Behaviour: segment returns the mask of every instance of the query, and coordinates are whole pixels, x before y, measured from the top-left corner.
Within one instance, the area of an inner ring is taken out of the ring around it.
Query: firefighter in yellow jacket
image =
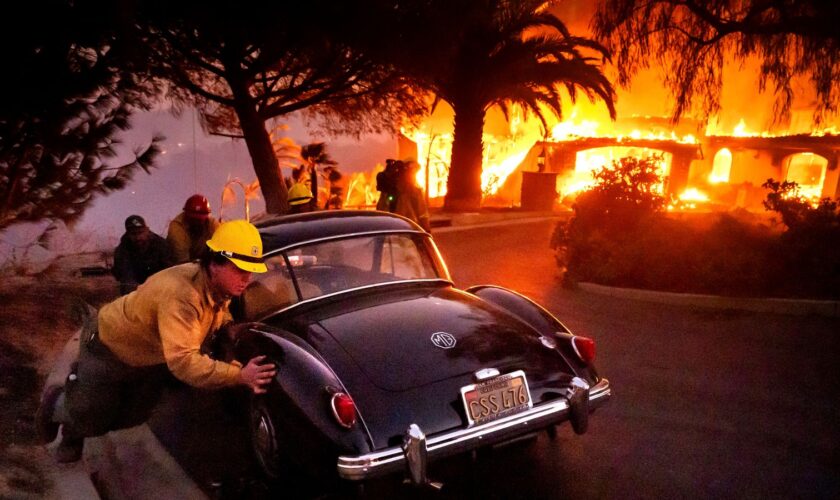
[[[198,260],[206,251],[206,243],[214,233],[219,226],[219,222],[211,214],[210,204],[206,197],[200,194],[196,194],[189,197],[185,203],[182,213],[170,222],[167,233],[166,239],[170,246],[172,257],[176,264]]]
[[[276,374],[275,366],[264,362],[264,356],[254,357],[245,366],[212,359],[201,350],[207,336],[219,330],[235,336],[240,328],[221,328],[231,319],[228,307],[231,297],[241,295],[253,274],[267,271],[262,259],[262,242],[256,228],[244,220],[235,220],[222,224],[207,243],[210,251],[197,263],[188,263],[166,269],[152,276],[135,291],[102,307],[98,315],[97,327],[83,335],[77,369],[69,376],[62,395],[58,387],[53,396],[44,398],[37,422],[45,442],[54,439],[60,422],[64,424],[62,441],[57,450],[57,459],[62,462],[77,461],[81,456],[84,438],[139,424],[145,421],[156,403],[165,384],[173,377],[194,387],[212,389],[242,385],[249,387],[255,393],[262,393]]]

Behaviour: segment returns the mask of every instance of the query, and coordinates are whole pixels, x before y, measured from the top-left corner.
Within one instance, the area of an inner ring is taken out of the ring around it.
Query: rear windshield
[[[305,245],[269,257],[266,261],[268,272],[254,275],[254,279],[242,296],[243,313],[247,320],[254,320],[298,302],[357,288],[401,281],[438,279],[448,279],[427,237],[418,234],[406,233],[354,237]]]

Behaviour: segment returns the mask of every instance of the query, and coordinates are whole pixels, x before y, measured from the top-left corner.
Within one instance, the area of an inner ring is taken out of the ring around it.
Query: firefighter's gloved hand
[[[265,362],[267,356],[261,355],[253,358],[240,370],[240,383],[249,387],[254,394],[262,394],[267,392],[267,387],[274,378],[277,372],[276,366],[270,362]]]

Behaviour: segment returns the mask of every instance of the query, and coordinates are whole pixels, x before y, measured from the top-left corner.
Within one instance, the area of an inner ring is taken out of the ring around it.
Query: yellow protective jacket
[[[101,342],[109,348],[118,359],[131,366],[146,366],[165,363],[174,376],[192,386],[203,388],[216,388],[238,384],[241,365],[214,360],[199,351],[206,336],[231,319],[228,307],[230,300],[218,301],[211,292],[208,274],[196,263],[187,263],[163,270],[152,276],[136,290],[102,307],[98,316],[98,329]]]
[[[185,214],[181,213],[174,219],[170,222],[166,238],[170,246],[172,253],[172,257],[175,263],[183,263],[192,261],[198,259],[206,249],[206,241],[211,238],[214,232],[219,227],[219,222],[215,218],[210,217],[204,231],[196,237],[192,237],[188,229],[185,219]]]

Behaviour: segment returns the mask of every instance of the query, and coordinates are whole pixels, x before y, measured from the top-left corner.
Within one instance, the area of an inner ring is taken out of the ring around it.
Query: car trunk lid
[[[403,293],[392,295],[373,306],[342,311],[319,322],[364,373],[368,381],[383,390],[394,392],[406,391],[451,378],[471,375],[482,368],[495,368],[502,372],[525,368],[535,377],[548,369],[569,371],[556,352],[542,344],[538,334],[522,322],[470,294],[451,288],[436,288],[422,293]]]

